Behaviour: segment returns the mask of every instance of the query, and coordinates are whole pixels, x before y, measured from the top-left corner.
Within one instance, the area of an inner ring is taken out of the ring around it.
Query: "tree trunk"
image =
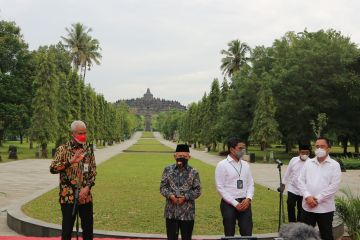
[[[359,153],[359,141],[356,139],[354,142],[355,153]]]
[[[33,141],[31,137],[30,136],[29,143],[29,148],[32,149],[33,149]]]
[[[4,146],[3,145],[4,129],[3,131],[1,128],[0,133],[0,147]]]
[[[47,143],[42,143],[41,146],[41,157],[43,158],[47,158],[48,157],[47,150]]]
[[[343,149],[343,153],[346,154],[347,154],[348,142],[348,138],[347,137],[343,137],[342,139],[341,137],[341,142]]]
[[[23,142],[23,134],[22,133],[18,134],[20,135],[20,143],[22,146]]]
[[[292,143],[290,142],[286,142],[285,147],[285,151],[286,153],[290,153],[292,149]]]
[[[86,68],[86,61],[85,63],[83,76],[83,80],[85,84],[85,82]]]

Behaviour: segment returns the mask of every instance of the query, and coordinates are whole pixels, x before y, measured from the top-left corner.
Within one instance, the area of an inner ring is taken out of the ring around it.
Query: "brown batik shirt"
[[[88,186],[90,190],[95,185],[96,167],[95,159],[93,151],[87,144],[82,145],[73,140],[72,140],[58,147],[53,161],[51,163],[50,168],[50,172],[54,174],[60,173],[60,181],[59,202],[62,204],[74,204],[75,192],[79,182],[80,189]],[[77,149],[83,149],[86,154],[83,160],[78,163],[71,164],[70,162],[75,153]],[[87,203],[92,201],[91,191],[89,193],[85,201],[79,202],[77,203],[82,204]],[[88,167],[86,172],[86,166]]]
[[[195,216],[195,199],[199,197],[201,193],[200,179],[197,170],[188,165],[181,171],[176,164],[168,166],[164,169],[160,185],[160,192],[166,199],[166,203],[164,213],[164,217],[168,219],[185,220],[194,220]],[[186,200],[184,204],[180,205],[173,204],[169,197],[172,195],[176,195],[178,192],[181,196],[185,196]]]

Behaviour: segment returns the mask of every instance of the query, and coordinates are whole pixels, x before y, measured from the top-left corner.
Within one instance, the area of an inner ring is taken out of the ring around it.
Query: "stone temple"
[[[145,131],[150,131],[152,130],[151,125],[151,119],[152,115],[157,114],[161,112],[165,112],[174,109],[182,111],[186,110],[186,107],[182,105],[178,102],[176,101],[166,100],[158,98],[154,98],[152,93],[151,93],[149,88],[147,88],[147,90],[145,94],[144,94],[142,98],[123,100],[121,101],[125,101],[136,114],[143,115],[145,118]]]

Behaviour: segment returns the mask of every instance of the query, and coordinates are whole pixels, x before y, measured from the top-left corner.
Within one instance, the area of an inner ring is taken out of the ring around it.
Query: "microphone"
[[[281,161],[278,159],[276,159],[276,163],[281,166],[283,165],[282,161]]]

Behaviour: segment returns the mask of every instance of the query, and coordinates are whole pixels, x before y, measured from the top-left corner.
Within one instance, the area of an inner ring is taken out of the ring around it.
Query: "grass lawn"
[[[142,138],[154,138],[153,133],[154,132],[144,131],[142,135]]]
[[[110,159],[99,166],[96,184],[93,190],[94,200],[94,220],[96,229],[132,232],[165,233],[165,225],[163,215],[165,200],[159,192],[160,179],[165,166],[174,163],[173,154],[155,153],[122,153]],[[202,188],[202,194],[196,202],[196,214],[194,234],[223,234],[222,218],[219,207],[220,199],[214,184],[214,167],[192,158],[189,163],[199,171]],[[277,228],[278,206],[278,193],[256,184],[255,194],[252,204],[253,209],[254,233],[261,233],[276,232]],[[41,196],[23,207],[24,212],[31,217],[58,224],[61,222],[61,214],[57,195],[59,190],[55,189]],[[150,142],[149,149],[157,149],[157,145]],[[144,145],[133,145],[133,149],[141,146],[143,150]],[[164,150],[171,151],[171,149],[163,146]]]
[[[19,159],[31,159],[35,158],[35,153],[39,146],[38,144],[34,143],[34,148],[32,149],[29,148],[29,143],[25,141],[21,145],[19,141],[4,141],[2,147],[0,147],[0,154],[2,158],[2,162],[4,162],[15,161],[11,159],[8,159],[8,150],[10,145],[16,146],[17,148],[17,154]],[[48,150],[48,158],[51,158],[51,149],[55,147],[55,143],[50,143],[47,148]]]

